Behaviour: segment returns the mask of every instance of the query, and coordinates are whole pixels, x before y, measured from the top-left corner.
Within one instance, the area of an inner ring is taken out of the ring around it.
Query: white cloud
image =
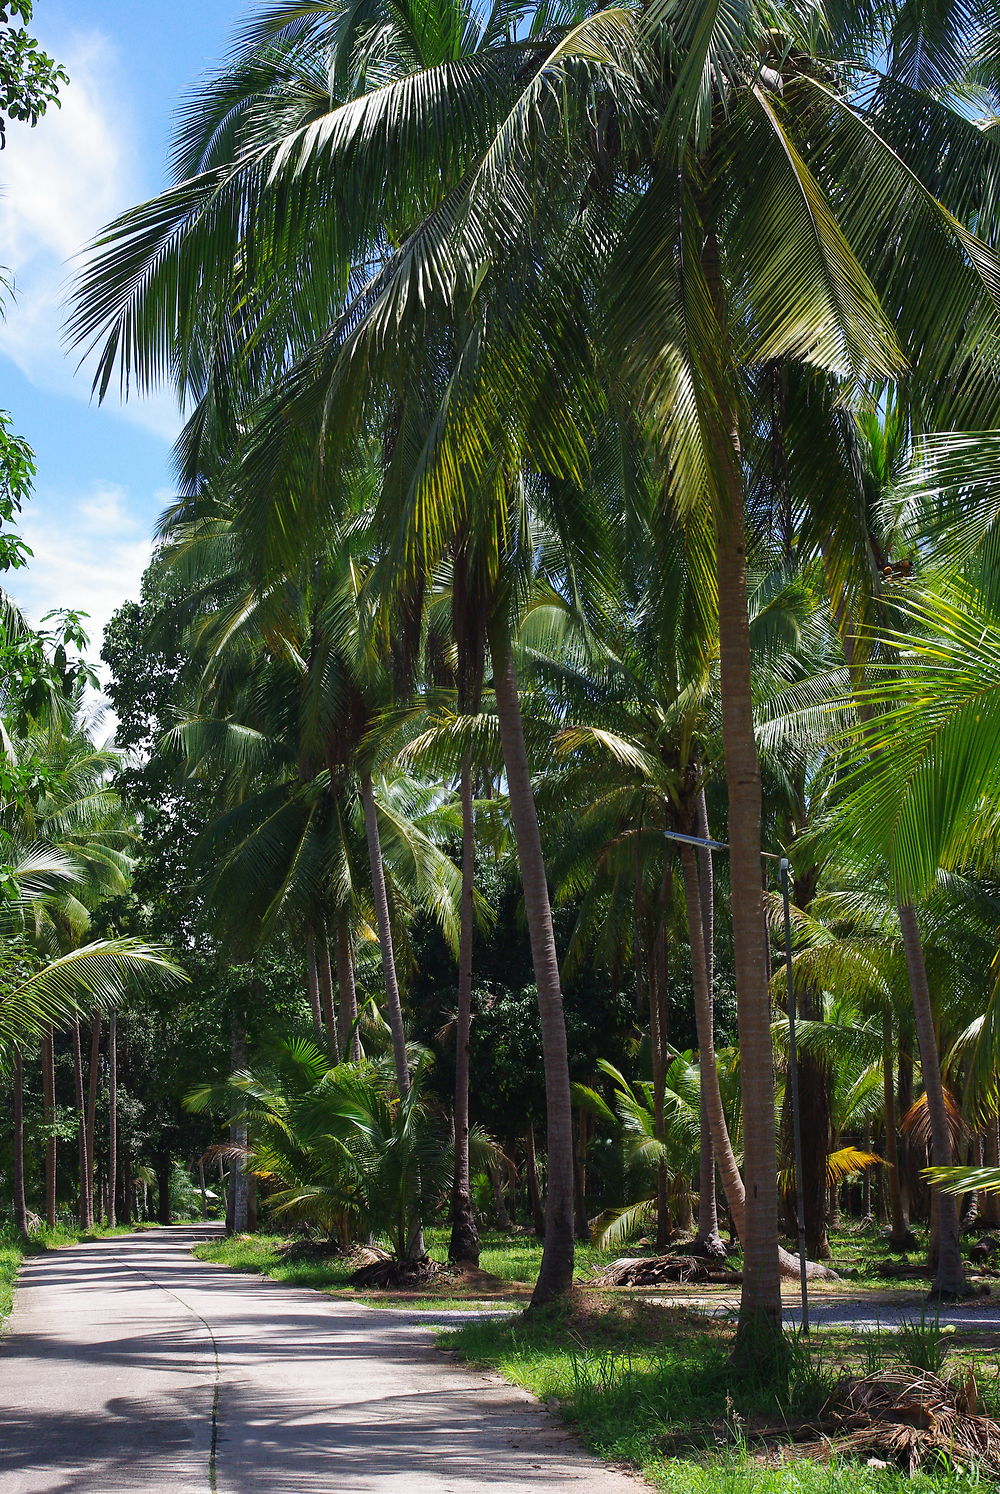
[[[16,299],[0,329],[0,346],[28,379],[39,387],[90,399],[90,377],[86,370],[76,373],[77,354],[64,351],[63,338],[67,291],[74,271],[73,260],[104,224],[142,195],[134,128],[120,100],[122,91],[117,85],[118,60],[109,41],[98,33],[86,33],[47,43],[66,65],[71,78],[59,109],[51,108],[35,130],[18,129],[0,160],[0,261],[14,272]],[[173,397],[166,393],[120,407],[123,415],[167,440],[174,436],[181,425]]]
[[[97,662],[104,628],[114,611],[127,599],[138,597],[142,574],[149,561],[152,543],[129,508],[128,494],[119,486],[95,483],[84,493],[70,494],[38,493],[19,526],[35,555],[27,568],[5,577],[10,592],[35,624],[50,610],[68,608],[88,613],[92,661]]]

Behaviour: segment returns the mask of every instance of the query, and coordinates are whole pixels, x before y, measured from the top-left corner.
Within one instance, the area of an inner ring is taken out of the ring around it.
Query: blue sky
[[[155,193],[166,181],[165,164],[174,108],[185,89],[223,56],[238,26],[259,0],[37,0],[33,30],[72,75],[60,111],[51,110],[33,132],[12,124],[0,163],[0,263],[13,269],[18,294],[0,327],[0,407],[10,409],[15,427],[35,448],[39,469],[34,497],[20,525],[36,556],[29,569],[7,578],[11,592],[35,621],[51,607],[66,606],[90,612],[95,654],[104,624],[120,601],[136,594],[156,517],[171,495],[169,452],[179,421],[168,391],[145,401],[97,408],[90,400],[90,377],[63,348],[61,333],[73,257],[101,225],[121,209]]]

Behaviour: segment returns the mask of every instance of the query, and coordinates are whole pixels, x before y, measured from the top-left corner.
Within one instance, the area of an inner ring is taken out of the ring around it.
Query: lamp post
[[[762,851],[765,858],[779,861],[779,881],[783,905],[785,960],[787,976],[787,1011],[789,1035],[789,1077],[796,1187],[796,1210],[803,1334],[809,1334],[809,1316],[805,1235],[801,1123],[798,1076],[795,1003],[793,978],[790,900],[790,863],[787,857],[777,857]],[[728,843],[670,830],[662,832],[666,839],[694,845],[713,852],[729,850]]]

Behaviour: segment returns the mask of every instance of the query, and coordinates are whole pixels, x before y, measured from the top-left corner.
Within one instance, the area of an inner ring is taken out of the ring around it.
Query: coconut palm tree
[[[750,1189],[741,1346],[779,1322],[771,1051],[760,875],[760,782],[751,706],[744,519],[745,377],[763,358],[816,368],[856,385],[912,367],[914,400],[970,405],[993,383],[986,351],[993,329],[992,259],[920,181],[942,157],[938,143],[901,160],[854,105],[843,77],[812,55],[815,13],[789,15],[779,37],[770,11],[715,6],[703,17],[683,6],[601,12],[551,36],[547,10],[465,57],[458,36],[446,58],[380,84],[354,31],[334,56],[366,65],[331,70],[335,92],[306,91],[294,66],[278,73],[288,108],[274,111],[219,86],[179,154],[179,186],[113,225],[85,274],[75,330],[81,340],[101,339],[98,386],[106,390],[116,370],[140,383],[168,370],[216,411],[281,368],[293,328],[303,356],[283,378],[273,420],[260,427],[253,483],[287,492],[288,453],[320,440],[343,457],[376,407],[382,434],[399,430],[400,390],[416,387],[431,345],[447,360],[451,398],[411,470],[411,526],[431,554],[450,539],[469,481],[478,493],[506,452],[562,479],[582,476],[588,406],[602,404],[602,381],[587,376],[603,358],[609,387],[639,412],[671,504],[712,514],[734,899],[733,919],[745,1084],[746,1164]],[[563,1093],[560,1001],[544,876],[505,633],[491,636],[505,754],[552,1070],[551,1152],[567,1148],[568,1097]],[[566,1217],[561,1205],[552,1227],[561,1244],[546,1290],[566,1285]],[[299,33],[291,21],[272,35],[292,48]],[[386,179],[387,152],[406,165]],[[356,291],[353,267],[375,270]],[[354,96],[335,93],[346,74]]]

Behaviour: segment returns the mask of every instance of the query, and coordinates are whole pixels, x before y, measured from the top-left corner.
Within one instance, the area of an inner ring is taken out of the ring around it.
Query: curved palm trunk
[[[461,764],[460,795],[462,818],[462,844],[459,960],[457,1002],[454,1109],[454,1166],[452,1188],[452,1211],[449,1259],[478,1266],[480,1250],[478,1233],[472,1206],[469,1149],[469,1077],[471,1012],[473,977],[475,841],[475,805],[471,764],[467,755]]]
[[[546,1233],[540,1270],[531,1301],[532,1307],[545,1304],[572,1286],[574,1259],[574,1162],[571,1097],[566,1030],[559,970],[542,847],[526,751],[515,670],[512,659],[500,666],[494,649],[494,683],[502,747],[523,888],[540,1015],[547,1112],[547,1158]]]
[[[28,1239],[28,1227],[24,1173],[24,1112],[23,1089],[23,1063],[20,1053],[15,1052],[13,1060],[13,1089],[12,1102],[13,1146],[13,1218],[15,1228],[21,1241],[26,1243]]]
[[[352,1062],[360,1062],[362,1058],[360,1036],[358,1029],[358,1009],[349,917],[346,911],[340,910],[335,915],[334,945],[337,971],[338,997],[338,1014],[341,1054]]]
[[[57,1139],[55,1133],[55,1092],[54,1037],[53,1029],[49,1028],[43,1040],[41,1052],[43,1112],[46,1131],[44,1162],[45,1176],[45,1200],[46,1222],[51,1229],[56,1226],[57,1199]]]
[[[118,1141],[117,1014],[113,1009],[109,1017],[108,1046],[109,1074],[109,1111],[107,1201],[107,1223],[114,1229],[117,1221]]]
[[[912,904],[902,904],[898,909],[914,1010],[915,1026],[927,1103],[931,1134],[931,1158],[933,1166],[950,1166],[953,1161],[953,1148],[941,1074],[938,1046],[926,969],[915,911]],[[961,1252],[957,1199],[952,1195],[935,1190],[938,1210],[938,1248],[932,1292],[935,1296],[946,1297],[965,1295],[968,1290]]]
[[[390,913],[379,836],[376,804],[370,775],[366,772],[360,775],[360,792],[364,814],[365,826],[386,996],[386,1008],[392,1041],[397,1083],[401,1097],[408,1093],[410,1086],[405,1034],[393,947]]]

